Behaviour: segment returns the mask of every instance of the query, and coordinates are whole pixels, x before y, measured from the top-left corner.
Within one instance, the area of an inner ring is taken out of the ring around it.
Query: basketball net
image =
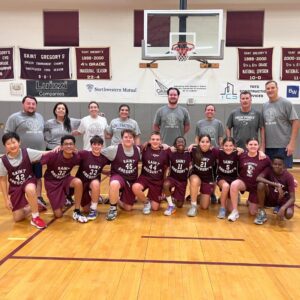
[[[190,55],[190,53],[195,47],[193,43],[185,42],[179,42],[173,45],[171,51],[176,55],[176,59],[181,62],[186,61],[189,59]]]

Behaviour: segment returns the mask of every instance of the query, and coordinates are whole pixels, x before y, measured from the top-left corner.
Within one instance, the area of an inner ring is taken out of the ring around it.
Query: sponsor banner
[[[91,80],[100,79],[111,79],[110,68],[110,50],[109,46],[104,48],[76,48],[76,55],[77,75],[77,79],[87,79]]]
[[[299,81],[300,79],[300,48],[282,48],[281,67],[281,80]]]
[[[287,85],[286,90],[286,97],[289,98],[293,98],[290,100],[296,99],[294,98],[298,99],[299,97],[299,85]]]
[[[65,79],[70,79],[69,48],[59,49],[49,49],[45,50],[37,49],[28,49],[20,48],[20,55],[21,73],[20,77],[24,79],[46,80]]]
[[[238,80],[272,80],[272,64],[273,48],[244,49],[238,48],[239,66],[238,71],[239,69]]]
[[[190,97],[192,98],[197,97],[197,98],[201,97],[205,97],[207,94],[207,85],[208,85],[206,80],[192,80],[186,81],[180,80],[176,80],[176,82],[173,82],[169,80],[161,80],[155,79],[154,83],[155,89],[155,95],[158,96],[163,96],[163,97],[167,96],[167,91],[170,86],[174,87],[179,89],[181,98],[186,98]]]
[[[109,101],[118,101],[122,99],[132,100],[136,100],[138,93],[138,89],[137,84],[131,83],[118,83],[109,81],[105,82],[94,81],[86,82],[88,81],[79,82],[80,88],[80,93],[79,97],[82,98],[93,99],[91,98],[99,99],[103,99]]]
[[[77,81],[75,80],[48,80],[44,81],[34,80],[29,80],[26,82],[27,90],[27,94],[38,97],[76,97],[78,96],[77,89]]]
[[[9,47],[11,48],[0,48],[0,80],[3,79],[14,79],[14,73],[13,60],[13,56],[14,52],[13,51],[13,47]]]

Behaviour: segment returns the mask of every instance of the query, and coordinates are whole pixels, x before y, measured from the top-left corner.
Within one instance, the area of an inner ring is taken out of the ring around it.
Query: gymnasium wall
[[[238,65],[237,56],[237,48],[225,47],[224,60],[219,61],[220,69],[200,69],[199,62],[191,61],[184,63],[179,63],[175,61],[158,61],[159,69],[140,69],[139,64],[141,60],[141,48],[133,46],[133,10],[138,9],[178,9],[179,1],[170,1],[165,0],[148,2],[135,0],[131,1],[116,0],[108,4],[103,0],[43,1],[25,0],[21,2],[16,0],[10,0],[9,3],[1,3],[0,20],[0,47],[6,47],[11,46],[29,48],[43,48],[43,10],[79,10],[79,23],[80,47],[111,47],[111,69],[112,79],[94,81],[78,80],[78,98],[39,98],[38,111],[42,113],[46,119],[52,117],[52,109],[55,101],[63,101],[67,103],[72,117],[82,117],[87,115],[87,102],[94,100],[98,101],[108,121],[117,116],[117,109],[120,103],[130,103],[132,115],[139,123],[143,133],[143,141],[149,136],[154,115],[157,108],[166,102],[166,97],[157,96],[157,81],[170,85],[185,81],[203,83],[205,90],[202,95],[193,98],[194,105],[187,107],[191,115],[193,125],[188,137],[189,142],[193,140],[195,122],[203,117],[204,103],[215,103],[217,108],[217,118],[225,121],[230,111],[238,105],[238,97],[223,98],[221,95],[229,82],[234,88],[237,96],[240,90],[251,86],[255,89],[263,90],[264,82],[254,81],[237,81],[237,74]],[[287,85],[294,85],[299,86],[299,82],[280,82],[280,65],[281,47],[300,47],[300,29],[299,22],[300,4],[293,0],[283,1],[268,1],[263,2],[255,0],[241,5],[240,1],[209,1],[211,2],[189,1],[188,9],[224,9],[224,38],[226,25],[226,10],[265,10],[264,41],[264,47],[274,47],[273,62],[273,78],[279,82],[280,94],[286,97]],[[19,79],[19,64],[18,49],[15,48],[15,81],[0,81],[0,122],[5,123],[9,114],[21,109],[20,101],[22,97],[10,95],[10,82],[21,83],[26,95],[26,81]],[[131,94],[90,93],[87,88],[87,83],[95,86],[119,87],[129,86],[137,89]],[[261,92],[262,97],[253,99],[258,109],[266,99],[265,95]],[[73,79],[76,79],[75,73],[75,51],[71,49]],[[299,114],[300,114],[299,98],[291,98]],[[183,95],[179,101],[185,106],[189,97]],[[300,158],[300,148],[295,156]]]

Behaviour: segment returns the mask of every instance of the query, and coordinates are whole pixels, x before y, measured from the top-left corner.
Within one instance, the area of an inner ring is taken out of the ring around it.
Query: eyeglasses
[[[72,142],[68,143],[63,143],[63,146],[70,146],[68,147],[74,146],[74,143],[70,143]]]

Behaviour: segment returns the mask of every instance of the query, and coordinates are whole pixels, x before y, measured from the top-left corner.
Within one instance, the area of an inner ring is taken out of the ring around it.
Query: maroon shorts
[[[235,180],[236,180],[236,178],[228,177],[217,176],[216,181],[217,183],[222,180],[226,181],[229,185]]]
[[[274,207],[278,206],[280,207],[285,204],[288,200],[289,199],[283,198],[279,200],[279,196],[278,192],[275,192],[274,188],[269,187],[269,193],[266,197],[265,202],[265,206],[270,207]],[[294,204],[292,204],[292,205],[287,208],[294,208]]]
[[[171,184],[171,188],[175,188],[173,194],[174,199],[175,199],[180,202],[184,202],[185,196],[186,191],[187,181],[179,181],[171,177],[167,177],[167,179]]]
[[[45,187],[49,201],[53,210],[59,209],[63,207],[65,203],[66,197],[69,193],[70,186],[71,182],[75,177],[71,176],[67,176],[66,178],[59,180],[45,180],[44,185],[45,183]]]
[[[201,186],[200,191],[201,194],[208,194],[208,195],[212,194],[212,193],[214,190],[214,183],[201,182]]]
[[[160,196],[162,195],[163,184],[163,180],[155,181],[154,181],[147,177],[143,175],[141,175],[136,182],[142,185],[144,190],[148,189],[148,193],[147,197],[152,201],[159,203],[161,202]]]
[[[28,184],[32,183],[36,185],[37,183],[36,178],[31,178],[19,186],[9,186],[9,189],[8,194],[9,192],[11,202],[13,207],[12,211],[15,211],[23,208],[28,205],[28,203],[25,194],[25,188]]]
[[[135,201],[135,196],[133,192],[132,191],[132,186],[134,182],[130,182],[125,180],[122,176],[115,174],[117,175],[112,175],[110,179],[110,182],[115,180],[118,181],[121,187],[120,192],[120,201],[126,204],[130,205],[134,205]]]
[[[89,205],[91,202],[91,198],[90,191],[91,193],[90,186],[91,182],[94,180],[98,180],[98,178],[96,179],[94,179],[90,181],[82,181],[83,185],[83,192],[81,202],[81,206],[83,207]]]

